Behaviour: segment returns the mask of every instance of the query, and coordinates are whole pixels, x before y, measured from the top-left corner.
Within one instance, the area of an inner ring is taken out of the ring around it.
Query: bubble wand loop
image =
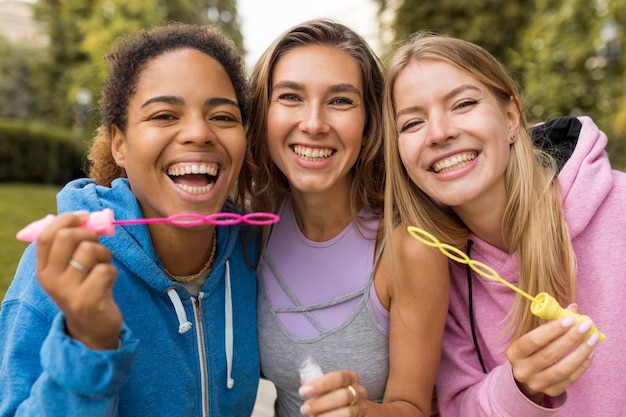
[[[147,218],[137,219],[115,220],[112,210],[107,208],[100,211],[91,212],[86,222],[79,226],[94,231],[99,235],[114,236],[115,225],[135,225],[144,224],[165,223],[177,226],[188,227],[197,226],[204,223],[208,223],[217,226],[227,226],[242,223],[257,226],[262,226],[276,223],[280,219],[278,215],[272,213],[258,212],[253,212],[242,215],[237,213],[221,212],[212,214],[205,216],[198,214],[187,213],[174,215],[166,218]],[[34,221],[18,232],[16,236],[18,240],[29,242],[36,241],[41,231],[51,222],[57,217],[51,214],[39,220]]]
[[[417,240],[426,245],[437,249],[450,259],[459,263],[468,265],[473,270],[480,275],[488,279],[498,281],[519,294],[531,301],[531,312],[540,318],[549,320],[569,316],[575,316],[577,323],[589,318],[588,316],[577,314],[569,310],[563,309],[553,297],[544,292],[539,293],[536,297],[532,296],[500,277],[497,272],[487,265],[481,262],[471,259],[463,252],[457,248],[446,243],[442,243],[433,235],[420,228],[410,225],[407,229],[410,235]],[[607,337],[602,333],[593,325],[591,329],[587,334],[587,337],[593,333],[597,333],[599,337],[598,341],[604,341]]]

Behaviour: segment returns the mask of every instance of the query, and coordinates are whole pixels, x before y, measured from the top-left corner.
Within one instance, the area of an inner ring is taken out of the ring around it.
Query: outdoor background
[[[625,88],[626,0],[428,0],[49,0],[0,0],[0,188],[10,186],[10,194],[20,194],[20,184],[28,183],[30,192],[37,194],[36,183],[59,188],[63,183],[84,173],[83,155],[98,122],[97,110],[98,92],[106,72],[104,57],[117,37],[141,28],[173,21],[191,22],[220,26],[246,55],[246,64],[250,68],[274,38],[293,25],[312,18],[328,17],[347,24],[365,37],[386,63],[395,43],[414,31],[425,29],[457,36],[482,45],[509,67],[523,90],[531,121],[542,121],[565,115],[590,115],[609,136],[608,153],[615,167],[626,170],[626,92]],[[12,235],[5,235],[37,214],[55,210],[50,188],[43,187],[41,197],[22,201],[0,195],[0,222],[7,222],[0,244],[0,299],[11,279],[17,262]],[[24,220],[8,217],[5,213],[8,208],[24,216]],[[18,255],[24,247],[17,246]]]
[[[346,24],[362,34],[386,63],[395,43],[417,30],[426,29],[456,36],[480,44],[495,55],[510,69],[523,90],[531,121],[542,121],[565,115],[590,115],[609,136],[608,153],[615,167],[626,170],[626,92],[625,88],[626,0],[426,0],[38,0],[0,0],[0,300],[11,281],[24,244],[14,239],[15,232],[27,223],[55,210],[54,195],[67,180],[84,175],[84,153],[98,123],[97,108],[98,92],[106,72],[104,57],[117,37],[141,28],[173,21],[189,22],[220,26],[231,37],[246,56],[246,64],[250,68],[273,39],[293,25],[312,18],[328,17]]]
[[[0,300],[11,282],[20,255],[27,244],[15,240],[15,233],[29,222],[55,212],[55,194],[66,181],[84,175],[84,153],[98,123],[97,106],[99,88],[105,76],[105,56],[117,37],[141,28],[176,21],[220,26],[246,55],[246,64],[250,68],[273,39],[293,25],[312,18],[327,17],[344,23],[363,35],[386,63],[395,43],[417,30],[426,29],[459,37],[479,44],[495,55],[508,67],[522,88],[530,121],[542,121],[565,115],[590,115],[609,137],[608,153],[615,167],[626,170],[626,92],[625,88],[626,0],[205,0],[0,0]],[[261,417],[272,413],[272,388],[262,384],[261,402],[255,415]]]

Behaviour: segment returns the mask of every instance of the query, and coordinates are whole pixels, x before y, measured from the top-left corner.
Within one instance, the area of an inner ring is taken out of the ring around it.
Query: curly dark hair
[[[198,25],[174,23],[167,25],[141,30],[120,38],[116,46],[106,58],[109,65],[108,76],[102,88],[99,103],[101,122],[87,159],[92,163],[88,173],[98,184],[109,186],[114,179],[127,176],[124,170],[116,164],[111,153],[110,135],[112,126],[117,126],[121,131],[126,131],[128,106],[131,98],[135,93],[142,72],[150,61],[168,52],[180,49],[191,48],[206,54],[220,63],[228,74],[233,85],[241,112],[244,127],[248,120],[247,78],[243,58],[232,41],[216,28]]]

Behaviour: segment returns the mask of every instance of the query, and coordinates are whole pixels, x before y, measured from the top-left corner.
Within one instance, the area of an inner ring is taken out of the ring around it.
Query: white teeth
[[[194,187],[183,184],[176,183],[175,185],[177,186],[186,192],[192,194],[199,194],[208,193],[213,188],[214,184],[212,183],[206,185],[201,187]]]
[[[311,160],[322,159],[330,157],[333,153],[333,150],[329,148],[322,148],[324,149],[316,148],[311,148],[300,145],[293,146],[293,151],[299,156],[304,159]]]
[[[192,163],[194,164],[179,165],[174,168],[169,168],[166,175],[173,176],[180,176],[188,174],[207,174],[213,176],[217,175],[218,171],[217,167],[213,165],[204,164],[200,164]]]
[[[453,167],[457,168],[466,164],[476,158],[477,154],[476,152],[467,152],[459,154],[453,156],[439,161],[433,164],[432,169],[437,173],[447,170]]]

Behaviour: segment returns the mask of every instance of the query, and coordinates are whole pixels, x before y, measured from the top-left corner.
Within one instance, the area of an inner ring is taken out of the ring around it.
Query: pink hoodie
[[[556,416],[626,416],[626,323],[621,320],[626,320],[626,173],[611,170],[605,150],[607,139],[589,117],[581,117],[582,128],[575,150],[561,171],[559,179],[562,190],[564,209],[577,257],[578,271],[577,303],[581,314],[588,315],[607,339],[596,346],[594,359],[589,370],[561,396],[552,399],[551,406],[542,407],[527,399],[518,389],[513,378],[511,367],[504,354],[507,345],[502,338],[506,314],[512,304],[515,293],[503,285],[472,273],[474,319],[478,343],[488,374],[483,373],[473,344],[468,309],[468,287],[466,266],[451,262],[451,301],[444,339],[444,345],[437,385],[439,405],[442,416],[476,417],[489,416],[531,417]],[[518,254],[508,255],[472,235],[471,258],[487,264],[515,286],[518,281]]]

